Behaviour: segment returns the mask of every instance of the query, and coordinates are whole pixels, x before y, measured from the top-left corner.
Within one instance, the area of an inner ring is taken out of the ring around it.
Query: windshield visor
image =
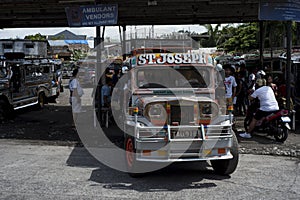
[[[151,66],[151,68],[145,67],[141,68],[137,70],[137,86],[140,88],[198,88],[205,88],[210,87],[211,84],[210,71],[208,67],[182,66],[172,66],[168,67],[164,66],[160,67],[159,66],[155,67]]]

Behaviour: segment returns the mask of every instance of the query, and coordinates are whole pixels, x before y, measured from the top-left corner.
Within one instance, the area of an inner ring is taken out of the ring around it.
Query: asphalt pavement
[[[72,147],[34,144],[23,140],[0,140],[0,199],[90,199],[172,199],[290,199],[300,199],[300,163],[298,158],[279,157],[259,155],[241,155],[239,165],[235,173],[230,176],[223,176],[215,175],[211,167],[205,163],[183,163],[173,164],[162,170],[148,174],[139,178],[131,178],[128,174],[111,169],[95,160],[83,147]]]

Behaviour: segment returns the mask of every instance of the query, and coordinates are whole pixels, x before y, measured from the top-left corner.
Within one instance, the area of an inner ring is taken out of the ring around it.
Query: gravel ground
[[[246,139],[239,137],[238,137],[240,148],[240,153],[253,154],[266,155],[287,156],[296,157],[300,158],[300,126],[296,127],[296,131],[291,131],[289,134],[288,138],[284,143],[276,142],[273,136],[268,136],[265,134],[261,134],[255,133],[251,139]],[[238,133],[244,131],[242,123],[244,118],[243,117],[239,117],[238,119],[237,117],[237,123],[236,128],[237,126]],[[295,124],[299,124],[299,121],[298,123]]]

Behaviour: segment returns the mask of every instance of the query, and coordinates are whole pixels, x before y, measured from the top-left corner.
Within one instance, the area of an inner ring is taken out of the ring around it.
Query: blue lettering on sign
[[[98,26],[113,25],[117,24],[118,16],[118,5],[114,4],[107,5],[101,4],[97,5],[86,6],[74,7],[70,7],[66,8],[66,12],[68,20],[68,23],[70,27],[79,27]]]

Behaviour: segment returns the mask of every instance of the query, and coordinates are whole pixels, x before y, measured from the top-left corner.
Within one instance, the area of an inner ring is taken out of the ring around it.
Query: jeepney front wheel
[[[216,173],[220,175],[228,175],[233,173],[236,169],[238,164],[239,158],[238,146],[238,142],[236,137],[234,133],[233,136],[233,144],[231,148],[230,147],[230,151],[233,156],[233,158],[232,159],[222,160],[214,160],[210,161],[213,168]]]
[[[37,103],[38,108],[44,108],[44,107],[46,103],[46,97],[44,93],[42,91],[40,94],[39,92],[38,101],[38,105]]]
[[[125,157],[128,174],[132,177],[137,178],[135,177],[140,177],[144,175],[144,173],[140,172],[142,166],[139,164],[141,164],[140,162],[136,160],[136,151],[134,137],[127,135],[126,134],[124,143],[125,145]]]

